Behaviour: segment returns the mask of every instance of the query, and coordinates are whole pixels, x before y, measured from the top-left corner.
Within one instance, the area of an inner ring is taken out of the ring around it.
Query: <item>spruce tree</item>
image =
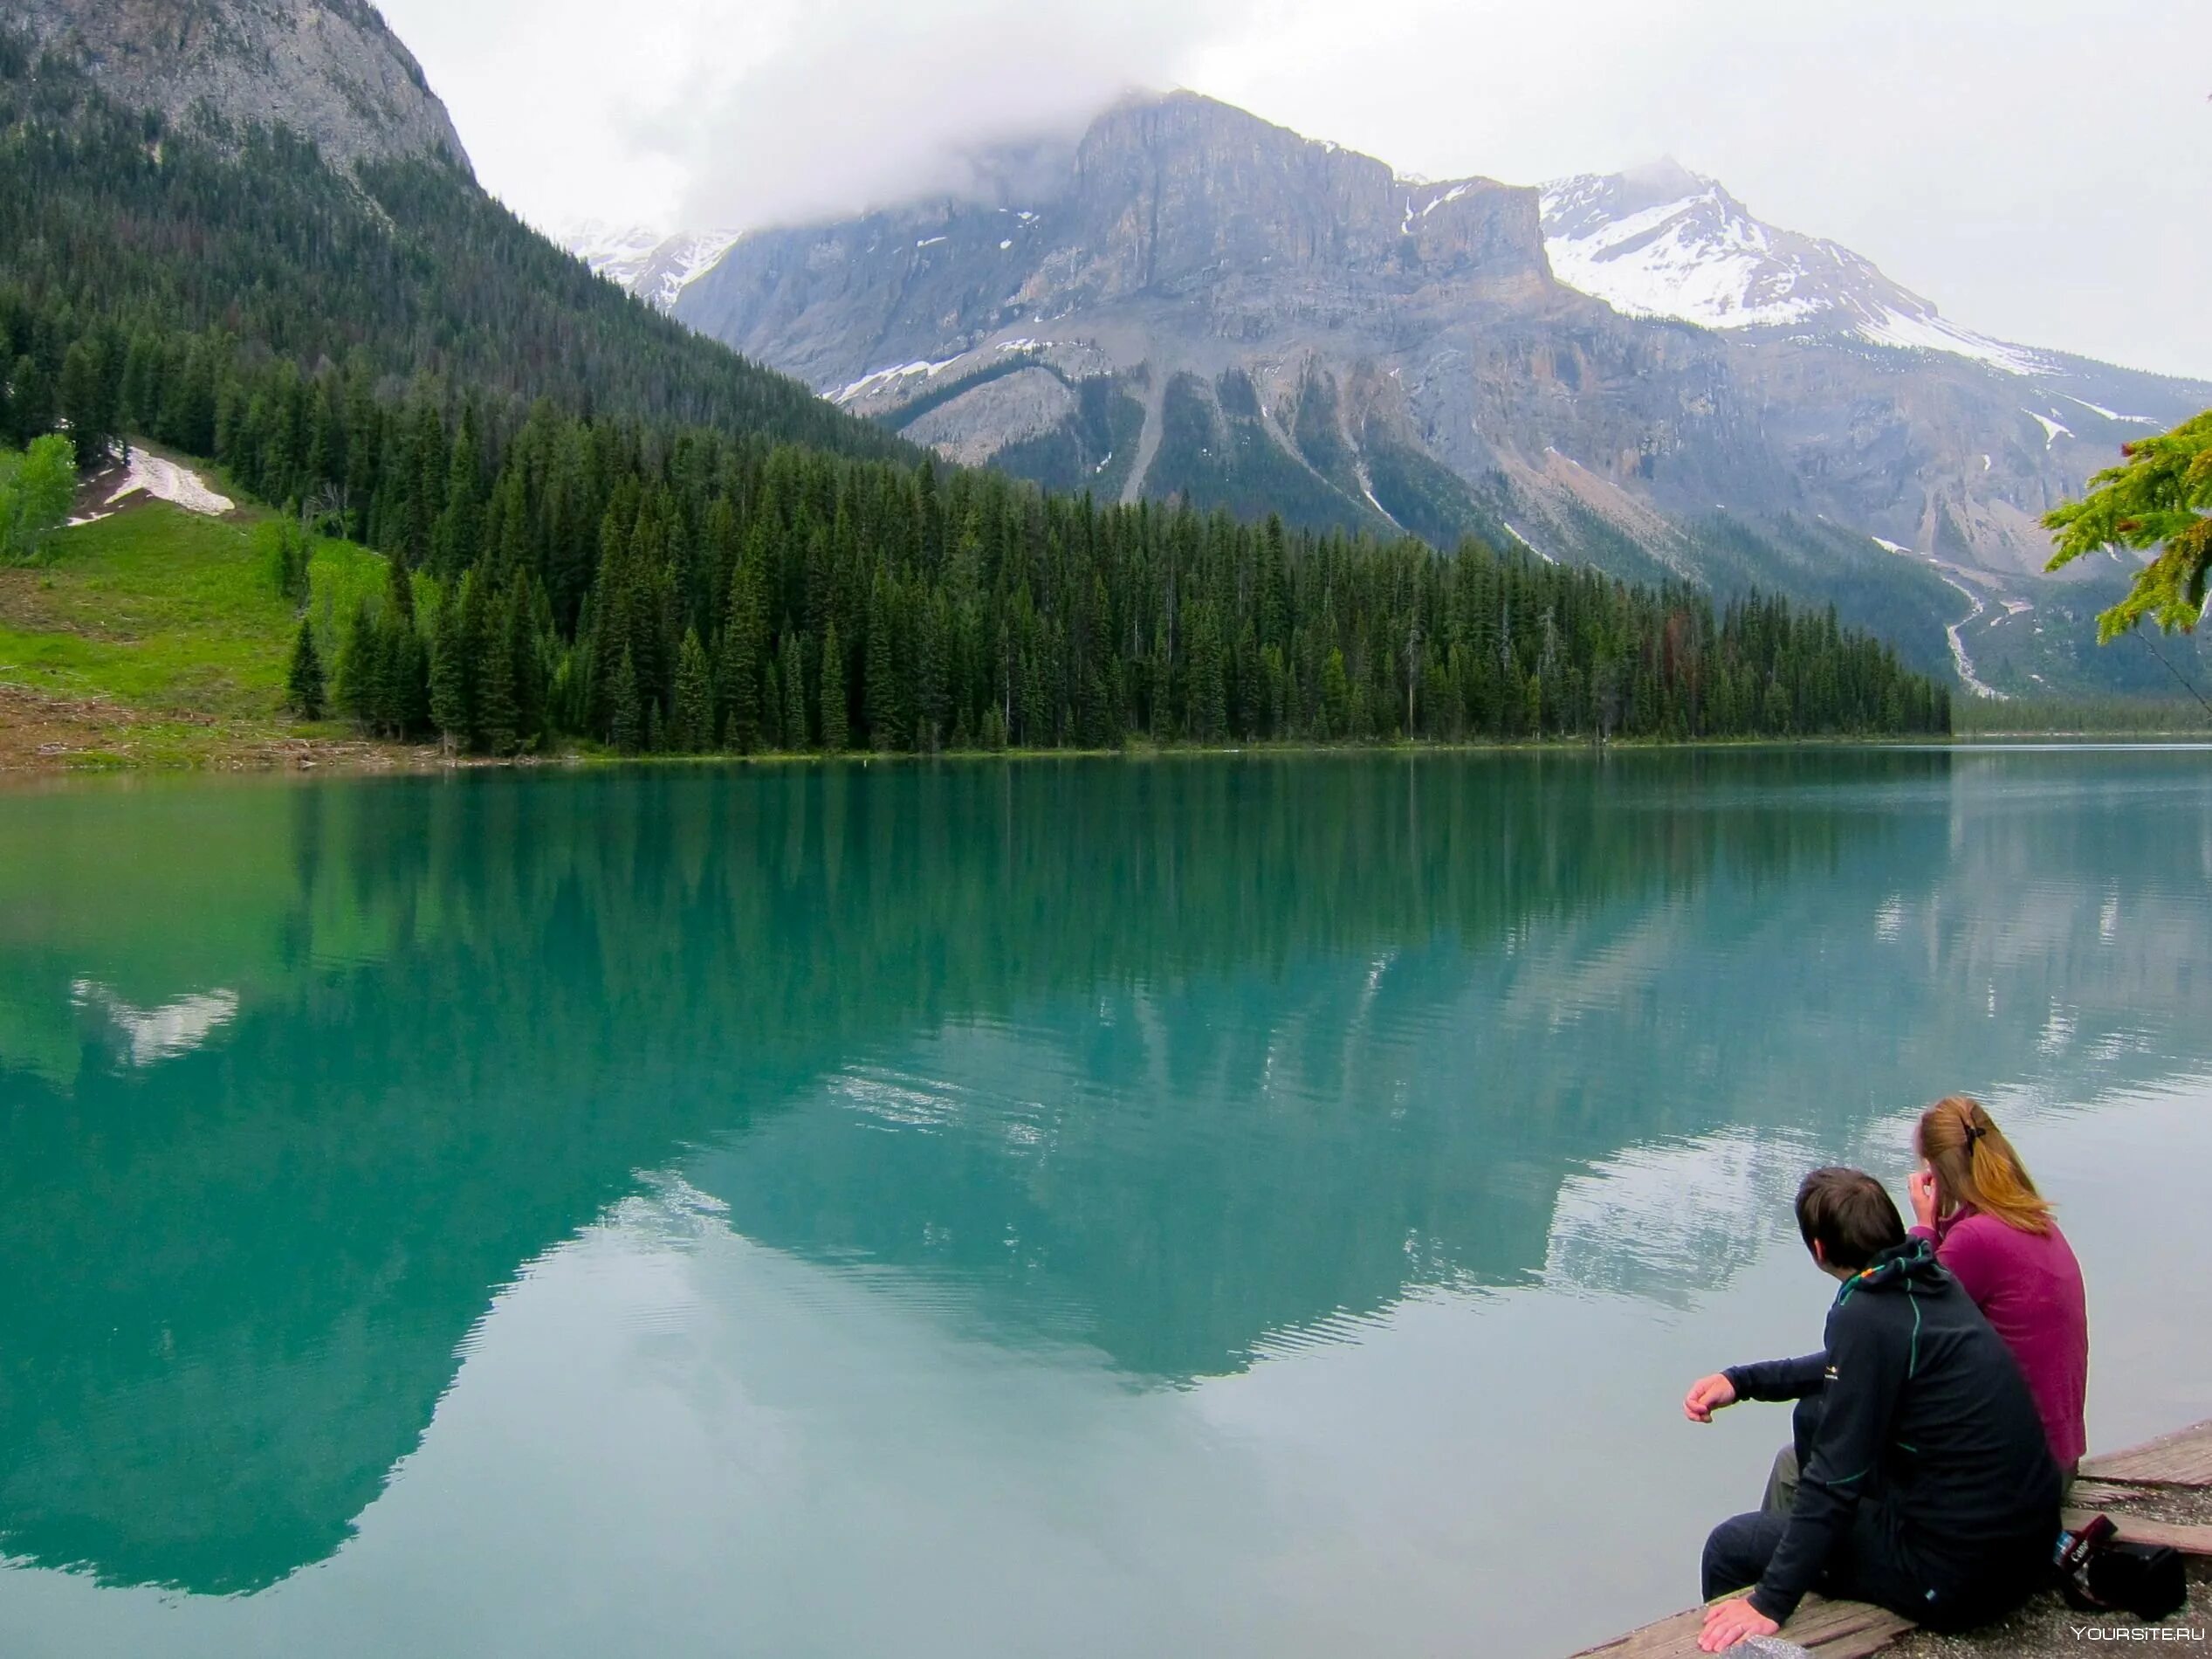
[[[757,748],[760,740],[760,683],[762,668],[762,609],[759,569],[755,558],[750,554],[733,569],[725,609],[715,685],[723,705],[721,722],[728,746],[743,753]]]
[[[310,619],[302,616],[287,671],[287,699],[289,706],[305,720],[319,720],[325,712],[325,678]]]
[[[420,630],[409,620],[388,614],[381,630],[389,721],[395,736],[403,737],[424,730],[429,724],[429,646]]]
[[[381,645],[376,624],[366,598],[356,607],[338,664],[337,699],[339,709],[363,730],[374,729],[377,716],[374,690],[377,671],[375,662]]]
[[[368,728],[378,734],[396,737],[405,735],[409,729],[405,640],[412,637],[411,630],[402,629],[388,614],[371,624],[369,647],[362,655],[361,702],[364,719]]]
[[[938,747],[946,728],[951,705],[949,621],[942,602],[924,602],[915,619],[915,714],[914,746],[917,751],[932,752]]]
[[[414,585],[411,572],[403,555],[395,551],[387,561],[387,595],[389,607],[395,616],[411,625],[416,616]]]
[[[52,431],[56,423],[53,388],[47,374],[36,358],[27,354],[16,357],[8,375],[7,442],[10,447],[23,448],[34,439]]]
[[[506,607],[503,604],[495,617],[490,618],[476,649],[480,669],[477,675],[475,721],[477,743],[486,754],[503,757],[515,753],[522,730],[512,631],[506,624]]]
[[[1353,735],[1352,690],[1343,650],[1332,647],[1323,662],[1321,673],[1322,736],[1326,739],[1341,739]]]
[[[686,631],[678,655],[672,715],[669,733],[670,749],[685,754],[699,753],[711,746],[713,713],[712,693],[706,656],[695,630]]]
[[[811,733],[804,659],[805,651],[803,637],[796,633],[785,635],[780,655],[780,676],[784,695],[783,742],[786,748],[796,751],[810,747]]]
[[[486,748],[484,676],[491,658],[491,644],[500,637],[495,626],[490,574],[477,569],[463,577],[459,587],[461,686],[466,739],[472,748]],[[507,691],[508,707],[502,712],[511,734],[512,720],[512,685]]]
[[[834,616],[828,623],[823,640],[819,681],[819,699],[821,747],[827,752],[834,754],[846,750],[850,740],[842,645]]]
[[[899,717],[893,595],[889,577],[878,568],[869,597],[863,694],[869,742],[879,752],[900,747],[903,733]]]
[[[429,676],[429,718],[449,747],[457,747],[466,742],[471,722],[467,685],[461,594],[449,590],[441,603],[432,642]]]
[[[533,588],[526,571],[519,575],[508,593],[504,630],[506,648],[514,670],[518,743],[525,749],[535,748],[546,732],[548,718],[548,685],[540,648]]]
[[[626,651],[618,664],[608,699],[609,712],[608,739],[614,748],[623,754],[635,754],[644,737],[644,724],[634,660]]]
[[[106,351],[99,341],[83,337],[71,345],[65,355],[59,389],[59,413],[69,421],[79,469],[89,472],[106,465],[119,447],[119,388],[108,373]]]

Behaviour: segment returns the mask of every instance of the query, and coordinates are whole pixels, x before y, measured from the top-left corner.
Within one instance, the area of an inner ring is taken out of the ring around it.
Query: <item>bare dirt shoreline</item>
[[[181,712],[152,712],[105,699],[57,698],[0,682],[0,774],[151,769],[395,771],[434,769],[446,763],[436,747],[380,743],[360,739],[298,735],[271,723]]]

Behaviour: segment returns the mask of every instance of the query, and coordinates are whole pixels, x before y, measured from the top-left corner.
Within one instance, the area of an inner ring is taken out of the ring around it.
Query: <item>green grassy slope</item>
[[[155,500],[55,534],[38,566],[0,570],[0,681],[63,699],[107,699],[147,710],[235,719],[277,719],[299,610],[274,590],[253,533],[267,513],[251,509],[215,520]],[[333,619],[348,616],[361,593],[381,589],[384,559],[351,543],[325,540],[311,561],[309,609],[327,651],[336,644]]]

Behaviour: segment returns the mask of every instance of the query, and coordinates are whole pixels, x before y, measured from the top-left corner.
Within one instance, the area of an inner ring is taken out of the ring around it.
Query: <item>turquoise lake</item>
[[[1557,1656],[1693,1601],[1705,1529],[1755,1501],[1787,1415],[1748,1406],[1694,1428],[1678,1401],[1703,1371],[1814,1346],[1830,1286],[1803,1260],[1788,1202],[1807,1167],[1860,1161],[1903,1190],[1913,1116],[1943,1092],[1982,1095],[2055,1201],[2091,1282],[2092,1446],[2115,1446],[2206,1415],[2212,1359],[2212,750],[1819,749],[622,770],[359,780],[71,783],[0,796],[0,1655],[79,1656]]]

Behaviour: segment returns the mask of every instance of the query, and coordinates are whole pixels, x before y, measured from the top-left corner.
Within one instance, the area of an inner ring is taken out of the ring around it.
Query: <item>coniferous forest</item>
[[[344,179],[283,133],[168,130],[0,36],[0,440],[15,446],[65,425],[86,467],[116,454],[127,432],[206,458],[299,528],[353,536],[388,556],[387,589],[324,630],[301,627],[292,679],[368,730],[508,754],[576,735],[627,752],[1107,746],[1121,742],[1926,733],[1949,729],[1948,691],[1901,667],[1888,646],[1769,598],[1715,603],[1700,589],[1643,588],[1525,554],[1299,532],[1161,505],[1107,506],[940,464],[632,300],[537,236],[443,162],[368,164]]]

